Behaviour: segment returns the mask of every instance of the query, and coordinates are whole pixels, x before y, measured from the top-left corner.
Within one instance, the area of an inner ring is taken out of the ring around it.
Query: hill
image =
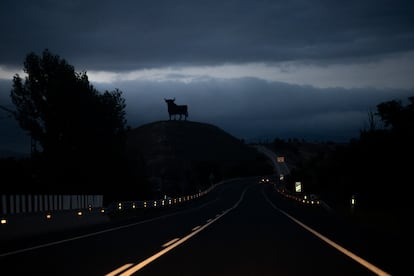
[[[213,182],[232,177],[267,174],[272,172],[271,168],[266,159],[253,148],[245,144],[240,140],[214,125],[198,122],[171,120],[173,121],[159,121],[143,125],[128,132],[126,144],[126,153],[133,177],[146,180],[146,194],[150,193],[155,197],[167,195],[172,196],[191,193],[207,188]]]

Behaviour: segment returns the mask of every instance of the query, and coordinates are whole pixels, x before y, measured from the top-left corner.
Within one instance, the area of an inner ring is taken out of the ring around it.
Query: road
[[[130,214],[121,218],[114,218],[111,223],[87,229],[55,234],[4,245],[0,248],[0,261],[1,275],[188,275],[389,275],[405,275],[404,271],[408,268],[407,258],[397,249],[401,248],[400,240],[390,236],[388,241],[377,242],[380,237],[335,216],[319,206],[306,206],[282,196],[275,190],[272,183],[261,183],[257,177],[230,181],[219,186],[207,195],[183,206],[160,210],[150,215],[142,213]]]
[[[253,147],[259,152],[263,154],[268,157],[272,164],[274,168],[275,173],[279,176],[283,175],[285,176],[289,174],[290,174],[290,170],[285,162],[277,162],[277,157],[281,157],[265,146],[261,145],[254,145]]]

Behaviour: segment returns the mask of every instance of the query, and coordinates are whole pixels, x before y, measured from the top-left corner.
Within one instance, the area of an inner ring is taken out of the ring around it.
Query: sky
[[[0,105],[13,109],[9,96],[14,74],[24,76],[23,61],[29,52],[40,54],[47,49],[63,58],[79,72],[86,72],[91,82],[99,91],[121,89],[126,100],[128,125],[134,128],[153,121],[168,120],[167,108],[164,98],[175,98],[177,104],[188,104],[189,120],[214,124],[238,138],[251,142],[271,141],[275,138],[295,138],[310,141],[323,141],[345,142],[358,137],[361,130],[368,126],[368,112],[375,112],[377,103],[396,99],[403,101],[414,94],[414,2],[409,0],[289,0],[255,1],[219,0],[198,1],[194,0],[133,0],[113,1],[77,0],[57,1],[47,0],[27,1],[1,0],[0,5]],[[30,148],[28,137],[7,113],[0,110],[0,150],[27,152]]]

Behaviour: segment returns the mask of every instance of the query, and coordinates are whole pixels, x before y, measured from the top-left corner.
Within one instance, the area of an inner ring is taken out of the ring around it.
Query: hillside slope
[[[214,125],[198,122],[171,120],[173,121],[159,121],[143,125],[128,132],[126,146],[127,156],[132,169],[136,168],[138,172],[145,174],[145,178],[149,181],[151,192],[156,196],[185,194],[203,189],[212,183],[224,178],[262,174],[272,171],[265,158],[254,149]]]

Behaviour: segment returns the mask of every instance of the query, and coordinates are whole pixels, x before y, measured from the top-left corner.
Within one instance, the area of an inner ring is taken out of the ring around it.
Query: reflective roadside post
[[[295,192],[297,193],[301,193],[303,189],[302,187],[302,183],[300,181],[296,181],[295,184]]]
[[[355,195],[351,195],[350,203],[351,211],[352,215],[355,211],[356,201]]]

